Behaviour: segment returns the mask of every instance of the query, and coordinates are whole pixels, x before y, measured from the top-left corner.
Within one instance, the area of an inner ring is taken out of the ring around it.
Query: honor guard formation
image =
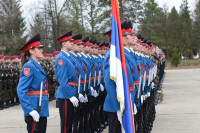
[[[86,37],[81,34],[73,35],[73,31],[68,31],[57,39],[61,48],[60,52],[55,50],[52,54],[44,53],[42,58],[43,46],[40,42],[40,33],[32,38],[20,49],[25,52],[19,55],[11,56],[0,55],[0,110],[11,107],[20,103],[23,109],[28,132],[32,133],[35,131],[42,133],[46,133],[47,117],[49,116],[48,101],[56,100],[56,106],[59,110],[60,122],[60,129],[61,133],[89,133],[102,132],[108,126],[109,133],[121,133],[121,126],[117,116],[117,112],[119,104],[116,97],[116,85],[114,81],[110,79],[110,43],[104,42],[99,42],[94,38]],[[156,114],[155,105],[158,103],[165,66],[165,53],[150,41],[139,34],[136,34],[132,29],[132,22],[126,21],[121,24],[124,49],[128,77],[128,81],[131,98],[136,133],[150,133],[155,119]],[[111,39],[111,29],[103,34]]]

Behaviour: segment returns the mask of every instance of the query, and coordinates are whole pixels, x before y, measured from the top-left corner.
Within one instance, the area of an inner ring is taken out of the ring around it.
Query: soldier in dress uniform
[[[79,57],[80,55],[79,53],[81,49],[82,41],[82,34],[77,34],[72,37],[73,39],[72,44],[72,48],[69,53],[70,56],[69,57],[71,61],[76,67],[77,78],[81,80],[78,81],[79,86],[78,87],[78,96],[80,103],[80,105],[77,111],[73,113],[75,113],[75,115],[73,124],[74,130],[71,132],[81,131],[79,130],[83,131],[84,123],[82,118],[83,116],[83,105],[85,98],[83,95],[84,95],[84,91],[83,89],[84,85],[84,81],[85,73],[84,75],[85,67],[85,66],[81,61]]]
[[[107,94],[104,105],[104,110],[108,112],[109,114],[109,133],[117,132],[120,133],[121,131],[121,125],[117,117],[117,112],[120,108],[119,102],[118,102],[115,89],[116,89],[116,85],[114,81],[110,79],[110,66],[109,62],[110,56],[110,50],[109,50],[106,55],[104,61],[104,72],[105,82],[105,86],[107,93]],[[133,78],[131,77],[131,73],[130,62],[126,62],[127,68],[127,73],[129,73],[128,77],[129,81],[129,86],[133,88]],[[123,43],[125,47],[127,44],[125,33],[126,31],[127,30],[122,30],[123,33],[121,34],[124,34],[123,39]],[[105,36],[107,33],[110,38],[111,36],[111,30],[107,32],[106,31]],[[125,21],[121,26],[123,28],[121,29],[125,29],[126,23]],[[127,59],[127,54],[126,56],[126,61]]]
[[[58,100],[59,111],[60,115],[61,123],[61,133],[73,132],[72,131],[72,124],[74,117],[74,109],[78,107],[79,103],[78,96],[78,86],[77,69],[75,64],[71,61],[70,57],[69,52],[72,48],[72,31],[69,31],[57,39],[60,43],[61,47],[61,51],[60,52],[57,56],[55,62],[55,72],[56,80],[59,84],[58,90],[56,92],[55,96]]]
[[[27,129],[29,133],[33,133],[34,131],[35,122],[38,122],[38,132],[45,133],[46,133],[47,122],[47,118],[49,115],[48,99],[47,95],[46,86],[46,77],[47,77],[46,73],[42,68],[39,62],[43,57],[43,46],[40,42],[40,34],[36,34],[36,35],[23,45],[21,49],[19,50],[23,50],[25,53],[21,61],[22,68],[20,77],[17,89],[17,93],[23,110],[24,111],[25,121],[27,125]],[[40,110],[38,104],[38,102],[40,93],[40,89],[42,89],[41,106]]]
[[[107,125],[107,113],[103,111],[103,106],[106,94],[106,92],[104,88],[105,86],[104,77],[103,73],[104,73],[103,65],[104,57],[106,53],[106,49],[107,49],[105,46],[105,42],[101,42],[99,45],[98,52],[99,54],[97,56],[99,59],[100,70],[101,70],[99,77],[100,77],[100,92],[99,96],[100,94],[99,101],[99,111],[100,127],[101,132]]]
[[[90,133],[91,133],[91,125],[90,121],[91,119],[90,115],[92,107],[91,106],[91,97],[92,97],[90,92],[91,92],[90,86],[89,83],[91,80],[89,79],[91,76],[91,68],[92,70],[91,64],[88,58],[90,58],[86,55],[89,53],[90,53],[90,49],[89,44],[90,46],[89,37],[86,37],[82,39],[82,43],[83,42],[81,46],[80,47],[82,51],[81,52],[79,56],[79,58],[82,63],[85,67],[84,71],[83,69],[84,75],[84,80],[86,83],[84,87],[83,85],[83,90],[85,93],[85,99],[84,103],[85,101],[85,106],[83,114],[84,118],[82,119],[84,119],[84,123],[85,127],[84,126],[85,132]],[[85,78],[86,76],[86,80]]]

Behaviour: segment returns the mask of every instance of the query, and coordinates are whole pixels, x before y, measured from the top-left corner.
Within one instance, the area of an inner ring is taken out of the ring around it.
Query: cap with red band
[[[85,46],[90,43],[89,41],[89,37],[88,36],[83,39],[82,40],[83,44],[81,45]]]
[[[111,30],[109,30],[102,35],[108,35],[109,38],[111,38]]]
[[[81,41],[82,37],[82,34],[78,34],[74,36],[71,38],[75,40],[72,41],[72,43],[77,44],[82,43],[82,39]]]
[[[99,45],[100,50],[101,49],[105,48],[105,42],[101,42]]]
[[[37,34],[33,37],[22,46],[20,50],[23,50],[25,52],[31,49],[31,48],[38,47],[43,47],[43,45],[41,45],[40,40],[40,34]]]
[[[67,32],[56,40],[58,40],[60,42],[70,41],[73,40],[71,34],[72,36],[72,31],[68,31],[70,32]]]

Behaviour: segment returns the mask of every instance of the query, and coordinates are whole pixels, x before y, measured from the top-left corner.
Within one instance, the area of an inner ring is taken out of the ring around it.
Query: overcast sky
[[[26,21],[29,25],[30,22],[31,24],[32,18],[34,15],[34,9],[38,7],[36,6],[40,6],[40,4],[39,3],[45,0],[21,0],[22,8],[23,12],[23,16],[24,16]],[[170,11],[173,6],[175,6],[178,11],[181,4],[182,0],[155,0],[161,8],[162,7],[167,5],[168,10]],[[199,0],[188,0],[189,6],[190,11],[193,11],[195,7],[195,3]]]
[[[167,5],[169,9],[170,10],[174,5],[178,11],[181,4],[182,0],[154,0],[160,5],[158,6],[163,7],[165,3],[166,5],[167,3]],[[44,0],[34,0],[35,1],[31,0],[21,0],[22,6],[22,10],[23,8],[24,12],[27,12],[32,4],[37,3],[39,1],[40,1],[40,2]],[[191,11],[192,10],[193,10],[195,6],[195,3],[198,1],[196,0],[188,0],[189,6]]]
[[[164,4],[167,4],[169,10],[171,10],[171,9],[174,5],[178,11],[179,9],[179,8],[182,2],[182,0],[154,0],[160,5],[158,6],[163,7]],[[198,1],[196,0],[188,0],[189,7],[191,11],[194,10],[196,2]]]

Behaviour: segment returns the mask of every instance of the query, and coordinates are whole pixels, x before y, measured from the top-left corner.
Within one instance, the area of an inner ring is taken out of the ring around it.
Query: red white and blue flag
[[[112,24],[111,39],[110,58],[110,78],[115,81],[116,85],[117,98],[120,104],[120,110],[117,112],[118,118],[122,126],[122,132],[125,133],[135,133],[134,122],[133,114],[132,105],[130,97],[130,93],[128,85],[128,79],[126,66],[124,50],[122,38],[121,25],[119,11],[119,7],[118,0],[111,0],[112,14]]]

